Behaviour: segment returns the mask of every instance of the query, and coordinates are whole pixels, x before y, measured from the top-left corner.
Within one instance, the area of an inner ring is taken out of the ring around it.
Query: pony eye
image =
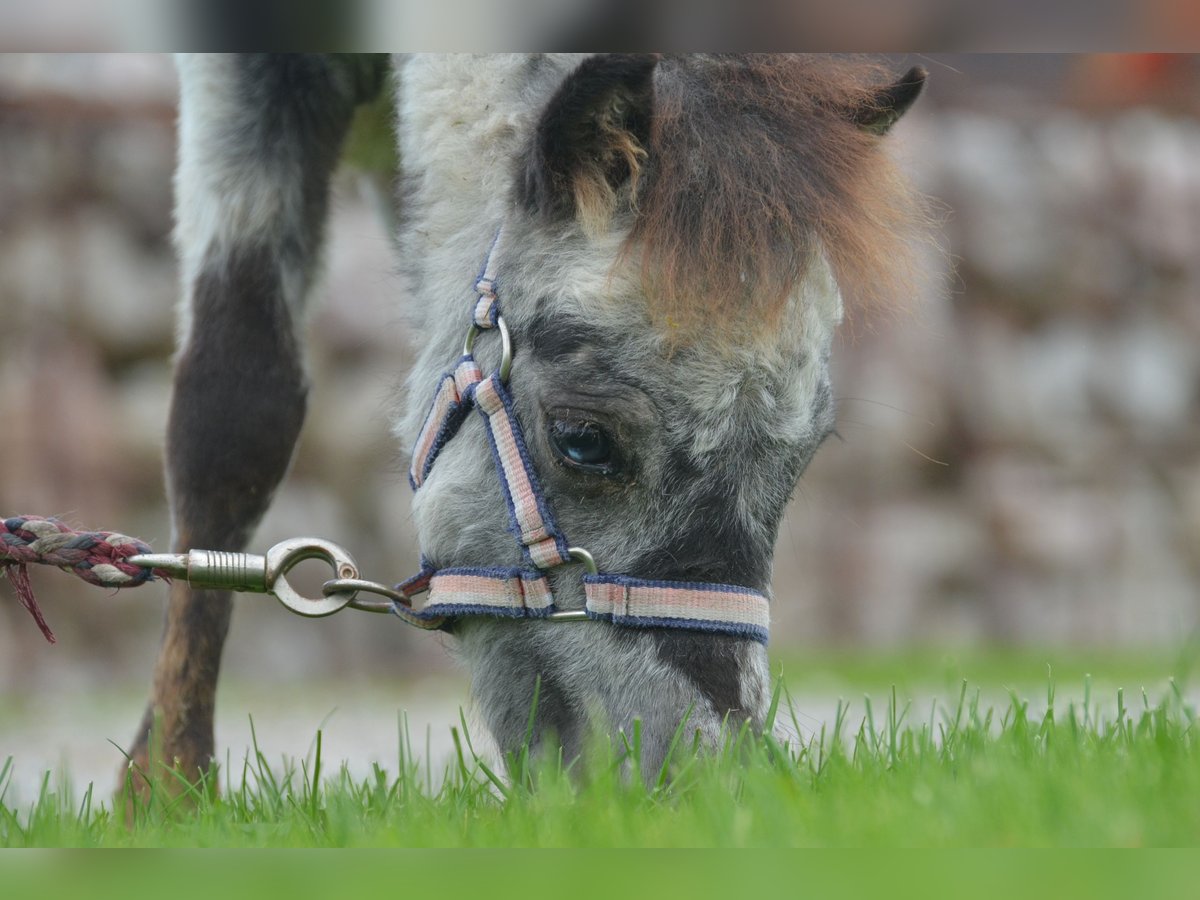
[[[550,437],[552,446],[564,463],[588,472],[606,475],[615,474],[618,470],[618,459],[612,440],[602,428],[590,423],[556,421],[550,423]]]

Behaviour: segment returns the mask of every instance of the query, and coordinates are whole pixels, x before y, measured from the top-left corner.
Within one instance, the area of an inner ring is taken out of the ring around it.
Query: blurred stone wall
[[[820,636],[882,643],[961,639],[1026,643],[1167,644],[1195,635],[1200,603],[1200,121],[1144,108],[1088,116],[1028,95],[981,95],[916,116],[899,136],[923,187],[943,208],[947,280],[896,322],[882,322],[840,350],[835,390],[842,399],[839,425],[846,443],[825,447],[804,482],[816,501],[795,506],[779,550],[781,570],[791,552],[804,616],[794,619],[799,630],[811,620]]]
[[[1143,107],[1085,113],[1023,86],[963,88],[924,101],[895,131],[896,149],[937,204],[944,252],[928,252],[929,287],[906,312],[847,327],[835,352],[840,435],[817,454],[781,529],[776,563],[776,649],[804,643],[1079,642],[1102,644],[1170,643],[1194,631],[1200,611],[1200,126],[1195,117]],[[162,441],[168,397],[176,276],[170,239],[175,77],[168,59],[0,56],[0,513],[60,514],[80,525],[125,530],[166,548],[170,529],[161,487]],[[336,183],[328,275],[310,325],[311,410],[293,471],[254,543],[258,548],[299,532],[319,533],[348,545],[370,577],[399,578],[415,564],[402,452],[388,437],[388,412],[407,362],[405,332],[387,235],[351,172]],[[47,649],[6,586],[0,586],[0,684],[87,684],[93,677],[147,679],[159,633],[163,590],[151,588],[108,595],[50,571],[35,581],[61,645]],[[282,679],[322,676],[380,679],[448,670],[450,663],[440,641],[361,614],[304,622],[253,596],[240,603],[227,660],[243,676]]]

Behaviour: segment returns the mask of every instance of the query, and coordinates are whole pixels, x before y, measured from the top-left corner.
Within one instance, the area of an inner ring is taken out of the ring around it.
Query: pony
[[[918,215],[915,196],[884,151],[885,134],[921,93],[926,73],[917,67],[897,79],[861,59],[790,56],[533,55],[520,56],[203,55],[181,57],[176,233],[183,285],[165,467],[175,548],[242,549],[285,474],[306,412],[301,327],[318,278],[331,177],[356,108],[393,90],[399,159],[397,254],[418,354],[394,426],[402,447],[436,448],[436,465],[414,466],[414,517],[428,571],[447,573],[440,618],[469,669],[473,697],[501,752],[518,750],[535,707],[532,742],[577,756],[595,728],[628,729],[640,719],[645,771],[655,771],[682,721],[710,746],[729,723],[762,730],[770,701],[764,618],[777,528],[797,480],[834,425],[829,352],[846,304],[883,305],[904,291],[905,250]],[[152,728],[163,758],[194,779],[212,763],[214,694],[232,605],[229,594],[172,585],[150,703],[134,744],[133,762],[149,764]],[[504,452],[519,460],[514,478],[528,477],[551,560],[534,556],[513,510],[520,493],[507,479]],[[503,369],[503,411],[516,437],[503,446],[486,416],[459,415]],[[510,615],[479,608],[468,577],[510,579],[527,608]],[[593,588],[626,603],[646,593],[653,615],[593,615]],[[475,378],[456,382],[466,329],[479,339]],[[566,625],[544,612],[582,610],[600,621]],[[677,620],[668,605],[680,597],[703,608]],[[435,384],[450,397],[436,416],[428,399]]]

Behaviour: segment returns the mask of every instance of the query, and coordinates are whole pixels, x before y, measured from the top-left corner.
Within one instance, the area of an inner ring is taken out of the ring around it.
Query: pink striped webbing
[[[466,615],[488,615],[510,617],[543,617],[554,611],[553,597],[544,573],[519,568],[449,568],[438,570],[424,568],[421,573],[399,586],[400,591],[412,599],[427,591],[429,596],[424,603],[394,604],[395,612],[408,623],[427,630],[441,628],[448,619]]]
[[[440,379],[432,402],[423,423],[413,450],[408,480],[414,491],[422,486],[441,448],[457,431],[470,408],[472,388],[482,380],[482,371],[472,356],[464,356],[460,360],[453,373],[445,373]]]
[[[485,420],[513,530],[534,565],[539,569],[551,568],[570,561],[566,542],[558,532],[539,485],[517,420],[513,412],[511,399],[497,373],[479,383],[474,392],[476,407]]]
[[[621,625],[648,627],[677,627],[749,637],[766,644],[770,620],[769,601],[763,594],[745,587],[721,584],[647,580],[609,574],[583,575],[588,616]]]
[[[618,575],[584,575],[587,615],[593,619],[627,627],[671,628],[729,635],[767,643],[770,619],[768,598],[756,591],[736,585],[645,580]],[[557,610],[545,575],[520,569],[459,569],[428,570],[402,587],[411,596],[428,589],[430,595],[424,605],[396,611],[405,621],[426,629],[442,627],[446,620],[465,615],[487,615],[526,618],[542,618]]]

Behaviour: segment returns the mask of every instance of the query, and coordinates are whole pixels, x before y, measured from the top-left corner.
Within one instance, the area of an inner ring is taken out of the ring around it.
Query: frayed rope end
[[[0,566],[12,584],[22,606],[31,614],[46,640],[52,644],[56,643],[56,639],[45,618],[36,600],[26,565],[7,563]]]

